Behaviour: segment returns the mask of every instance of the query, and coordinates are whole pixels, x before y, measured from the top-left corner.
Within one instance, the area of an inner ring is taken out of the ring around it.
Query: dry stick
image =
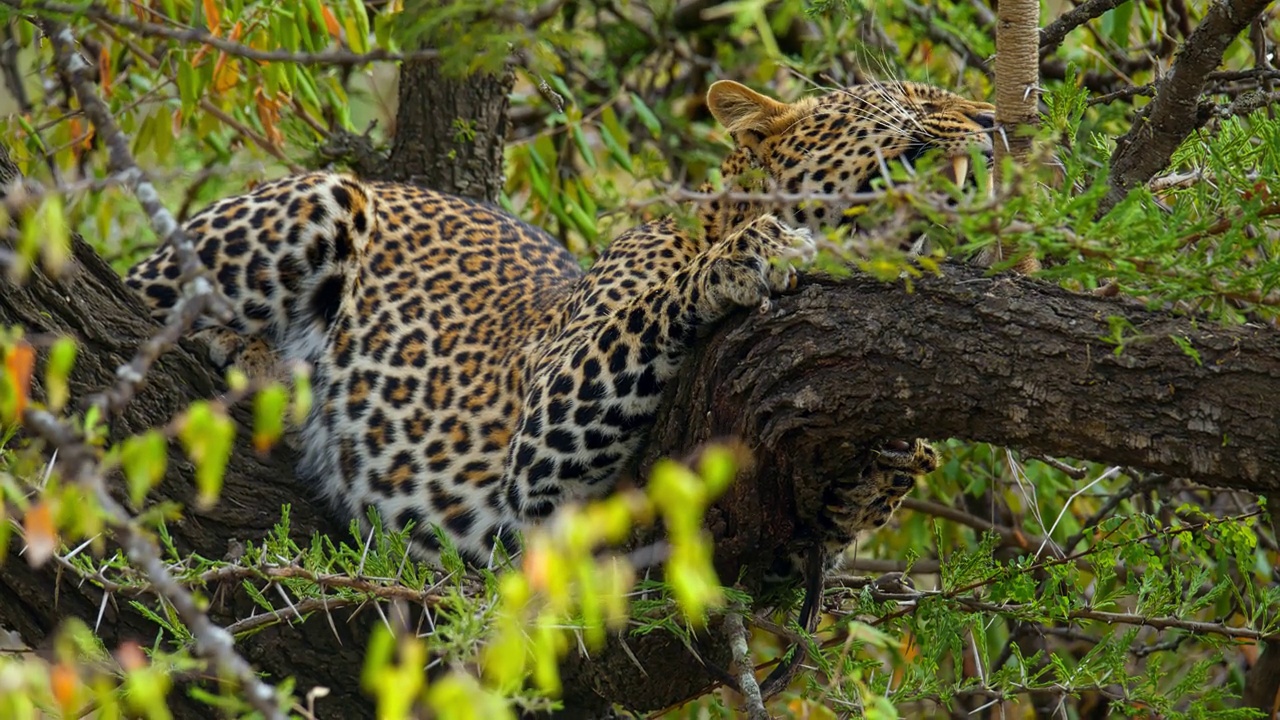
[[[1173,153],[1190,134],[1207,122],[1212,113],[1198,102],[1207,77],[1220,63],[1227,47],[1269,4],[1271,0],[1221,0],[1213,3],[1201,22],[1183,44],[1169,73],[1158,81],[1154,99],[1136,120],[1127,134],[1119,139],[1111,163],[1108,193],[1100,203],[1097,213],[1099,217],[1110,211],[1133,189],[1144,184],[1167,165]]]
[[[114,122],[108,107],[96,94],[91,77],[92,70],[76,49],[76,41],[67,26],[53,21],[40,21],[40,27],[53,45],[57,66],[67,77],[86,117],[91,121],[108,154],[108,170],[130,187],[146,213],[158,238],[173,247],[180,266],[184,297],[164,329],[141,346],[133,359],[117,370],[117,384],[93,400],[95,404],[110,412],[118,411],[127,403],[153,363],[163,352],[185,334],[201,315],[208,311],[221,315],[228,312],[226,301],[217,294],[213,285],[204,274],[204,269],[192,242],[176,219],[161,202],[158,191],[145,172],[139,168],[129,149],[129,140]]]
[[[733,659],[733,668],[744,702],[749,720],[769,720],[770,716],[764,706],[760,687],[754,674],[754,667],[750,659],[747,631],[743,619],[746,610],[740,607],[730,608],[725,615],[723,622],[724,631],[729,641]]]

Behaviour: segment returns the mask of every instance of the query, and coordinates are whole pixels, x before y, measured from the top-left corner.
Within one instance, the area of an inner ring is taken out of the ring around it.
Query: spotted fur
[[[840,202],[797,207],[730,201],[709,203],[699,212],[700,228],[691,232],[667,218],[622,233],[587,273],[554,238],[488,205],[410,185],[366,182],[335,174],[307,174],[265,184],[248,193],[212,204],[186,224],[203,262],[235,310],[227,326],[201,321],[215,361],[272,363],[271,358],[311,363],[317,403],[301,431],[299,473],[351,518],[372,504],[391,528],[411,526],[414,555],[429,560],[438,555],[437,524],[471,563],[487,563],[496,537],[514,549],[519,530],[550,515],[568,501],[606,494],[652,423],[664,384],[677,372],[696,333],[739,307],[758,307],[796,283],[793,261],[813,254],[813,234],[841,221]],[[851,88],[785,105],[733,82],[713,84],[707,102],[737,145],[722,165],[724,178],[749,188],[828,193],[864,188],[888,161],[933,149],[959,156],[975,143],[988,148],[992,108],[928,86],[904,83]],[[832,549],[849,544],[856,532],[884,524],[919,474],[936,468],[937,455],[926,443],[888,443],[866,470],[831,488],[821,536]],[[165,318],[181,299],[173,250],[165,246],[131,270],[126,281],[148,302],[154,317]]]

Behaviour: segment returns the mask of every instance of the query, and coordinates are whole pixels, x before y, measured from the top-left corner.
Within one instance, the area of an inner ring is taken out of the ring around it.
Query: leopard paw
[[[873,464],[888,471],[900,471],[913,476],[928,474],[939,467],[939,456],[936,450],[928,443],[921,439],[907,441],[899,439],[887,443],[878,450]]]
[[[837,555],[852,543],[858,533],[884,526],[915,484],[918,477],[933,471],[940,465],[937,451],[925,441],[917,439],[913,441],[894,440],[875,450],[871,461],[861,473],[835,484],[827,490],[822,520],[823,540],[829,554]]]
[[[713,308],[709,314],[718,315],[736,307],[766,306],[772,294],[794,289],[798,283],[798,271],[793,261],[809,262],[815,254],[816,245],[808,229],[790,227],[770,213],[754,220],[710,252],[708,269],[703,275],[705,295]]]

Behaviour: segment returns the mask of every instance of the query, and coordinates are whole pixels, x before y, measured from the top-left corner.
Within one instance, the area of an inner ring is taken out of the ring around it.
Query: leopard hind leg
[[[376,220],[374,201],[367,188],[352,178],[331,174],[315,173],[264,183],[248,193],[218,201],[189,219],[184,228],[216,287],[230,303],[232,317],[223,324],[213,317],[202,317],[195,326],[210,347],[210,358],[220,366],[235,364],[263,365],[264,347],[281,359],[314,362],[322,351],[326,332],[336,317],[358,271],[358,260],[368,245]],[[125,282],[143,299],[153,318],[164,322],[182,300],[181,273],[175,249],[167,244],[129,270]]]

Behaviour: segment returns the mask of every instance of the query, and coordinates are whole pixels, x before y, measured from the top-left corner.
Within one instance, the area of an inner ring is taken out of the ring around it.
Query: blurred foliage
[[[105,168],[105,156],[27,15],[67,20],[97,67],[97,86],[169,205],[182,217],[255,181],[327,162],[318,148],[344,134],[363,134],[384,151],[395,128],[394,65],[364,56],[434,47],[451,72],[517,68],[503,206],[553,233],[588,264],[621,230],[664,212],[690,212],[680,193],[718,177],[727,138],[701,100],[710,81],[731,77],[785,99],[857,82],[904,78],[938,84],[972,97],[990,96],[994,14],[984,0],[776,2],[603,1],[438,3],[425,0],[27,2],[0,11],[12,52],[2,58],[11,106],[0,131],[22,172],[51,190],[19,219],[14,278],[37,258],[55,267],[75,230],[121,270],[153,250],[156,240],[141,209]],[[1020,456],[1010,450],[951,441],[943,468],[922,482],[890,526],[861,541],[849,555],[848,572],[905,573],[915,584],[840,576],[826,598],[824,621],[811,641],[815,666],[770,705],[777,717],[813,718],[960,715],[991,717],[1062,716],[1246,717],[1236,700],[1263,636],[1277,633],[1276,540],[1258,498],[1126,468]],[[1131,0],[1074,32],[1042,62],[1045,93],[1038,146],[1062,164],[1062,179],[1037,169],[1018,171],[1000,188],[980,169],[976,192],[951,187],[926,161],[882,179],[882,198],[858,214],[860,232],[829,237],[820,269],[850,273],[849,263],[893,282],[927,272],[939,255],[912,262],[888,250],[923,235],[939,253],[968,254],[1000,240],[1044,257],[1043,277],[1085,291],[1107,288],[1220,322],[1275,322],[1280,305],[1279,138],[1271,60],[1280,22],[1261,24],[1262,50],[1238,37],[1203,97],[1212,118],[1181,147],[1166,175],[1098,218],[1110,157],[1206,4]],[[714,471],[666,465],[654,477],[655,496],[626,495],[568,516],[531,541],[519,567],[475,576],[447,557],[443,574],[404,562],[404,536],[379,532],[352,547],[324,537],[298,548],[282,527],[232,564],[166,552],[179,578],[200,595],[212,577],[237,581],[267,617],[231,630],[240,634],[324,608],[413,597],[433,614],[436,633],[382,633],[369,648],[364,684],[389,718],[421,701],[449,717],[496,717],[515,708],[546,708],[557,686],[553,661],[576,632],[594,640],[632,611],[638,628],[684,629],[732,592],[709,581],[699,524]],[[191,634],[168,605],[130,600],[157,623],[155,646],[104,648],[83,624],[67,623],[50,654],[0,656],[0,717],[167,717],[162,701],[174,678],[195,671]],[[0,542],[24,542],[29,562],[56,562],[117,597],[132,597],[149,582],[121,555],[103,556],[103,516],[79,487],[62,483],[39,454],[12,439],[35,370],[30,346],[17,330],[0,333],[1,497]],[[120,466],[138,502],[162,475],[167,438],[181,438],[206,501],[216,498],[233,428],[220,404],[199,402],[171,426],[106,448],[102,471]],[[674,531],[668,591],[629,609],[623,599],[635,576],[622,555],[596,552],[657,511]],[[311,402],[307,393],[232,383],[256,407],[255,442],[265,449],[282,437],[281,415]],[[41,378],[50,410],[60,412],[75,347],[63,344]],[[730,696],[715,691],[665,715],[683,718],[732,717]],[[751,645],[762,667],[776,663],[787,644],[759,621]],[[137,521],[165,538],[163,521],[182,509],[147,506]],[[250,711],[228,688],[206,700],[234,717]],[[73,420],[101,445],[100,419],[89,413]],[[1110,344],[1121,353],[1135,332],[1116,322]],[[422,666],[454,668],[428,685]],[[1070,4],[1048,1],[1044,17],[1052,20]]]

